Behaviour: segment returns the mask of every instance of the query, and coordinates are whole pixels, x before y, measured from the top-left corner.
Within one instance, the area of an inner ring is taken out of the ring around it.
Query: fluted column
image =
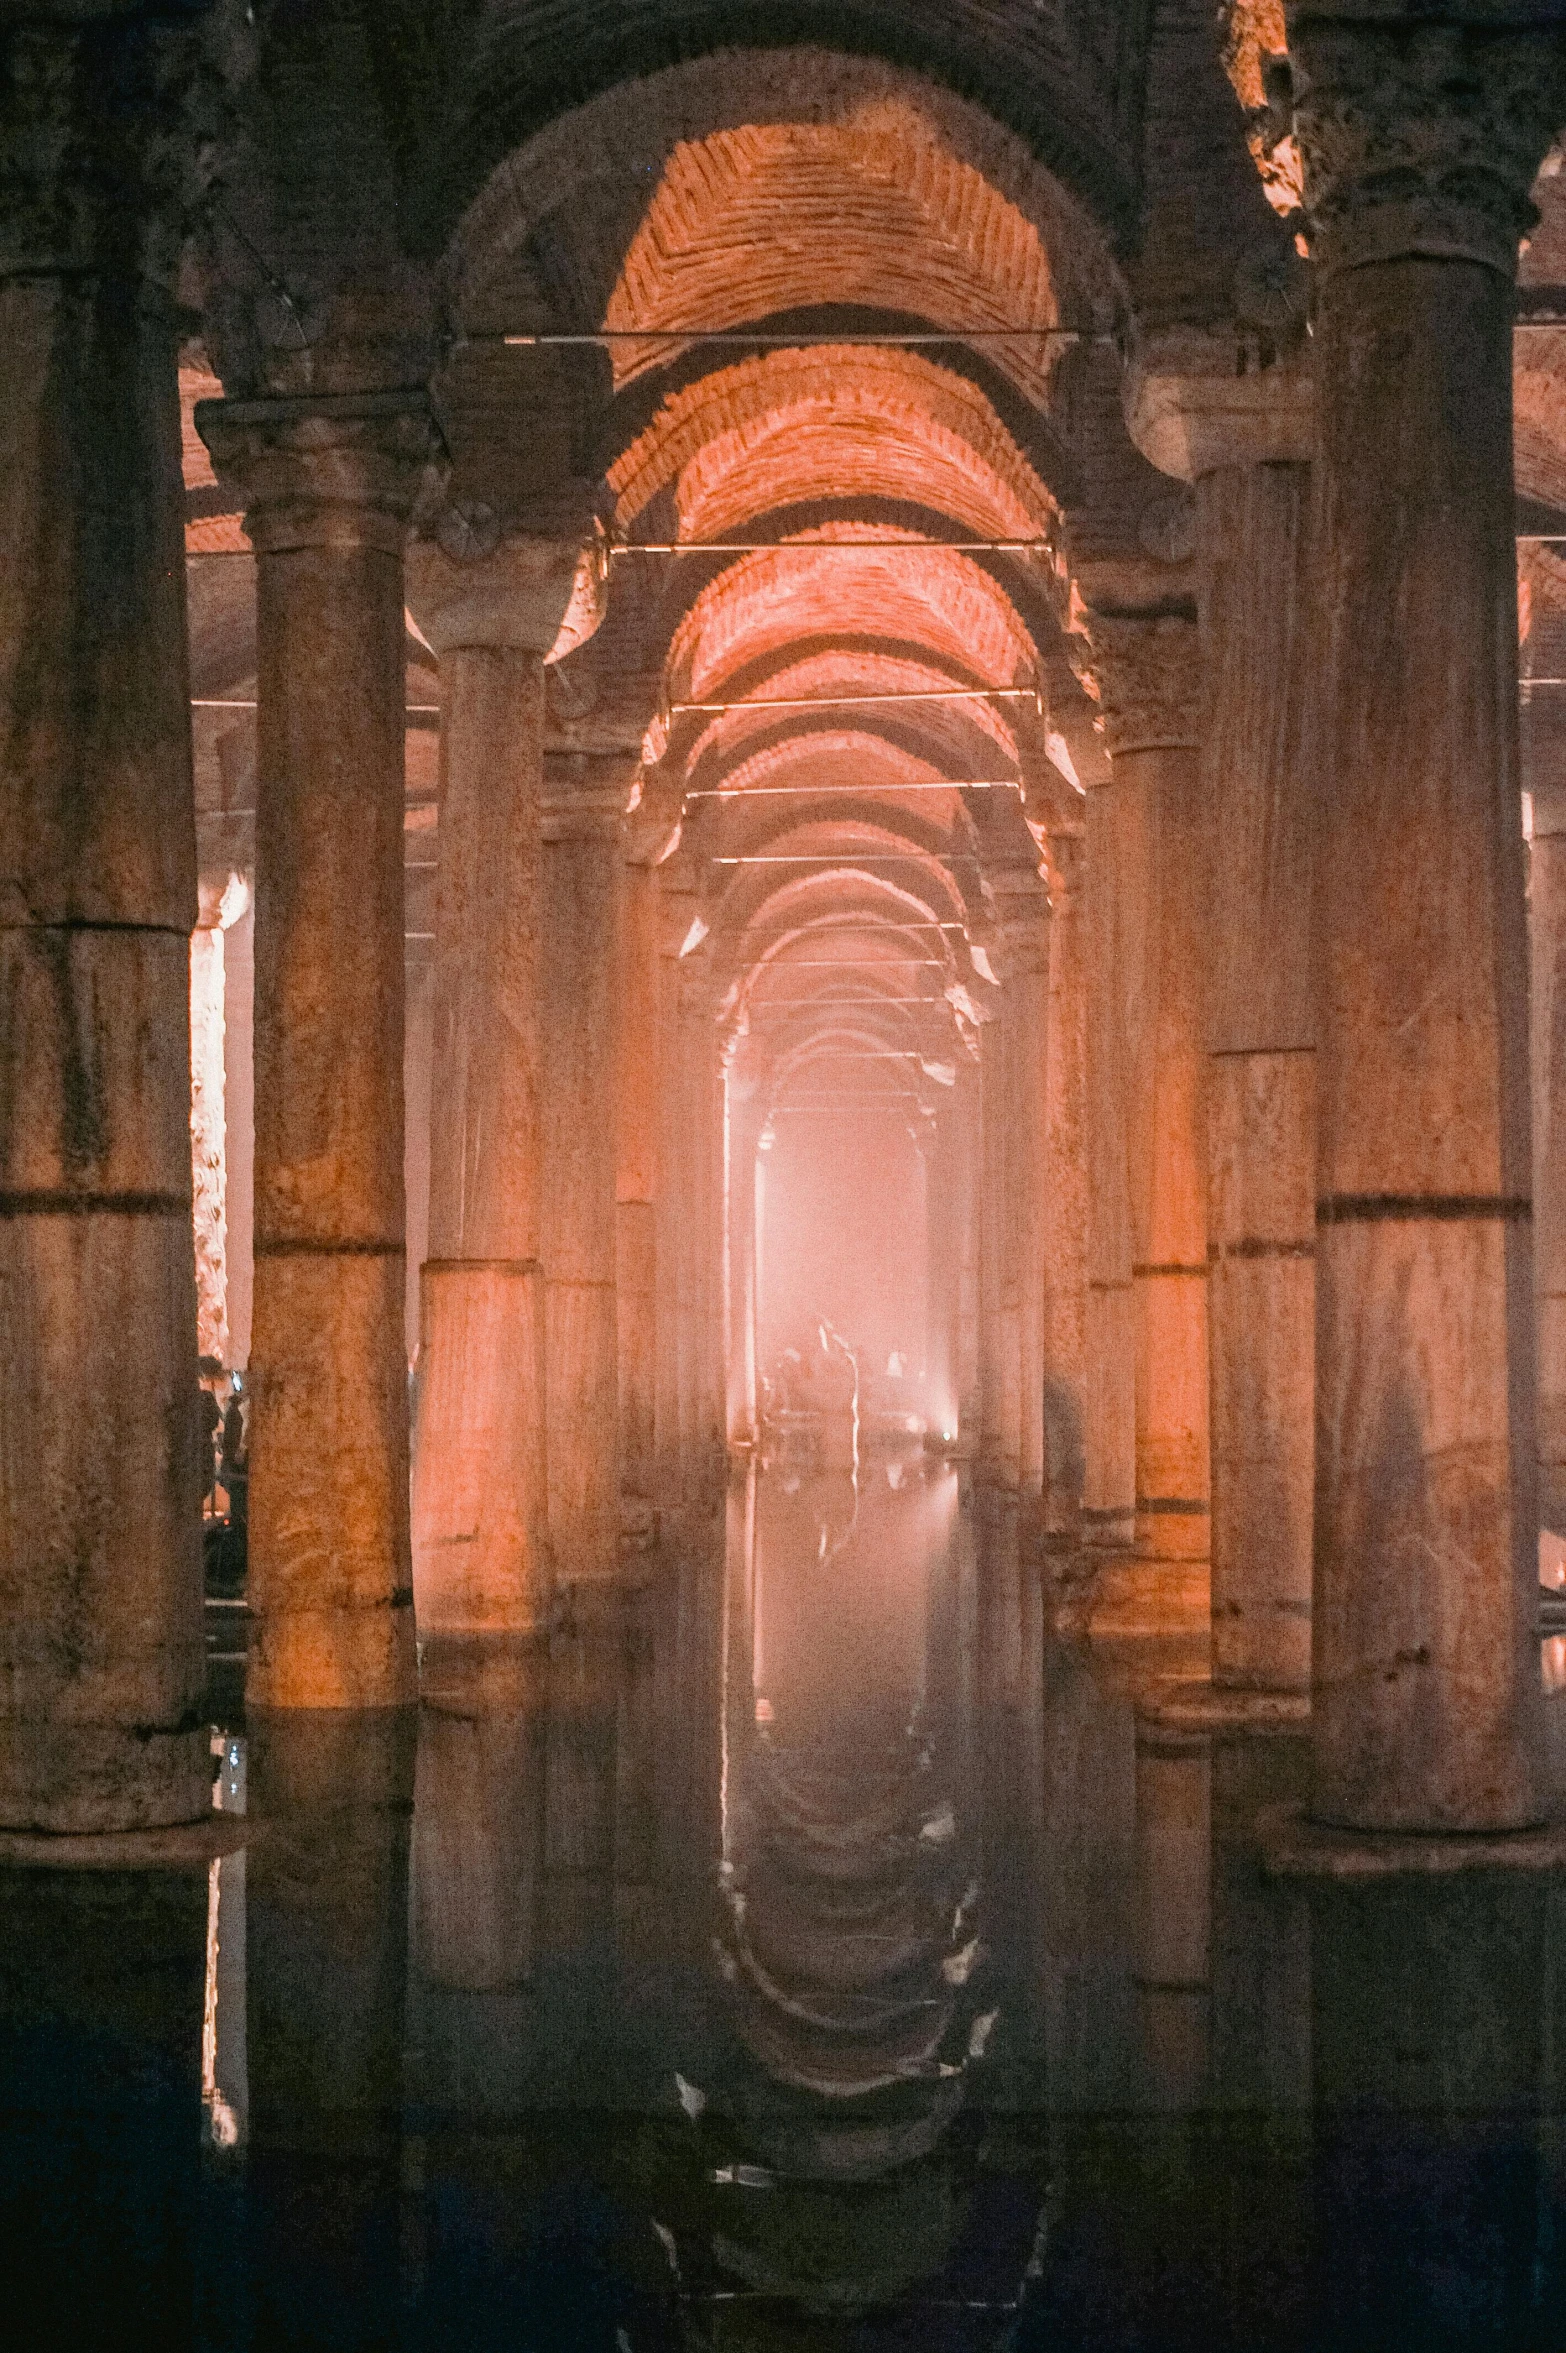
[[[411,1698],[414,1674],[404,1302],[403,1067],[404,531],[431,445],[423,396],[389,393],[202,404],[197,420],[220,472],[241,488],[257,562],[258,716],[255,1046],[255,1254],[250,1503],[251,1705],[368,1708]]]
[[[1090,615],[1091,679],[1103,702],[1115,808],[1110,838],[1102,843],[1117,911],[1096,979],[1108,996],[1095,1015],[1098,1029],[1118,1023],[1125,1098],[1111,1109],[1123,1119],[1136,1361],[1136,1539],[1138,1551],[1154,1560],[1203,1561],[1209,1548],[1204,1067],[1202,1028],[1202,828],[1199,786],[1200,659],[1195,626],[1181,618]],[[1098,1140],[1110,1186],[1120,1177],[1102,1135]],[[1092,837],[1101,788],[1088,799]],[[1100,1043],[1105,1062],[1116,1052],[1113,1038]]]
[[[179,48],[134,20],[67,28],[9,22],[0,37],[0,962],[0,1825],[60,1831],[119,1830],[193,1819],[209,1805],[205,1728],[197,1723],[203,1683],[190,1129],[189,936],[197,910],[185,624],[174,273],[179,225],[154,177],[173,157],[162,81]]]
[[[1302,6],[1289,12],[1294,102],[1317,282],[1314,349],[1318,388],[1314,570],[1322,626],[1310,723],[1317,836],[1317,1355],[1313,1713],[1317,1813],[1354,1829],[1492,1830],[1536,1820],[1541,1809],[1527,991],[1517,757],[1511,394],[1512,279],[1531,177],[1566,108],[1563,36],[1340,22]]]
[[[1208,1290],[1212,1448],[1212,1682],[1225,1686],[1303,1691],[1309,1687],[1314,1384],[1314,1020],[1311,975],[1311,802],[1304,775],[1302,713],[1307,681],[1307,516],[1313,407],[1310,375],[1300,356],[1262,372],[1236,374],[1233,340],[1183,338],[1145,360],[1128,421],[1146,456],[1196,484],[1202,645],[1208,696],[1200,778],[1206,834]]]
[[[421,1636],[525,1634],[537,1623],[548,1596],[539,1070],[544,664],[584,640],[602,612],[600,566],[576,545],[515,537],[474,558],[422,541],[409,550],[409,602],[442,667],[442,737],[431,1125],[429,1255],[421,1270],[419,1424],[413,1504],[413,1576]]]
[[[618,1341],[616,1301],[617,1037],[625,815],[640,763],[632,756],[563,756],[546,761],[544,811],[543,1131],[546,1396],[549,1526],[556,1575],[565,1585],[614,1579],[619,1560]]]
[[[1081,841],[1077,837],[1051,836],[1049,848],[1050,921],[1048,951],[1042,1200],[1042,1361],[1046,1530],[1052,1535],[1074,1537],[1079,1533],[1086,1464],[1088,1365],[1088,1241],[1090,1221],[1087,1155],[1086,1061],[1087,1015]]]

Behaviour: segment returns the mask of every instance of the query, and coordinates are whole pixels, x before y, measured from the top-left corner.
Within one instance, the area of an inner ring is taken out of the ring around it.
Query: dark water
[[[228,1671],[219,1789],[251,1841],[208,1871],[0,1874],[0,2281],[19,2345],[530,2349],[959,2353],[974,2348],[1566,2348],[1566,1913],[1556,1880],[1519,1871],[1340,1887],[1270,1881],[1248,1831],[1256,1805],[1304,1788],[1299,1740],[1138,1741],[1133,1698],[1156,1655],[1116,1658],[1053,1645],[1005,1508],[972,1501],[953,1470],[915,1454],[850,1475],[773,1471],[734,1495],[711,1545],[613,1607],[580,1605],[498,1707],[443,1665],[417,1718],[239,1722]]]

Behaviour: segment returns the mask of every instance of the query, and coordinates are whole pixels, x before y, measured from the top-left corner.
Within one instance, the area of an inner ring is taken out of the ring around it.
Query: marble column
[[[1048,881],[1051,907],[1048,955],[1042,1201],[1042,1335],[1045,1526],[1050,1536],[1077,1537],[1084,1492],[1088,1373],[1088,1243],[1090,1216],[1086,1146],[1086,1056],[1087,1018],[1081,840],[1057,835],[1050,837]]]
[[[684,1233],[687,1140],[683,1116],[681,1003],[685,982],[681,951],[695,919],[695,894],[669,877],[661,877],[658,898],[658,1057],[660,1083],[657,1102],[659,1182],[655,1220],[656,1279],[656,1486],[661,1514],[677,1513],[683,1501],[687,1436],[683,1418],[684,1392],[681,1374],[685,1288]]]
[[[1081,1530],[1085,1544],[1107,1551],[1128,1551],[1135,1535],[1135,1329],[1128,1122],[1131,1084],[1129,1044],[1142,1019],[1142,967],[1130,948],[1142,925],[1133,921],[1131,850],[1139,834],[1139,804],[1129,781],[1112,769],[1108,781],[1088,788],[1084,851],[1085,863],[1087,1264],[1086,1321],[1088,1375]]]
[[[1129,1228],[1135,1361],[1136,1547],[1152,1561],[1201,1562],[1207,1558],[1209,1529],[1206,1177],[1202,1016],[1202,827],[1199,782],[1200,657],[1195,626],[1179,616],[1093,615],[1089,624],[1093,681],[1103,702],[1112,773],[1113,830],[1103,846],[1116,908],[1108,930],[1109,962],[1096,975],[1108,998],[1096,1015],[1099,1027],[1118,1023],[1122,1103],[1104,1102],[1111,1126],[1097,1138],[1109,1188],[1123,1182]],[[1116,1121],[1124,1138],[1126,1176],[1111,1164]],[[1104,789],[1089,796],[1090,829]]]
[[[1314,1388],[1314,1017],[1311,972],[1311,813],[1302,730],[1309,586],[1306,539],[1313,404],[1310,373],[1298,355],[1265,371],[1237,375],[1232,341],[1182,337],[1173,353],[1145,358],[1127,421],[1145,456],[1196,486],[1201,636],[1208,691],[1200,783],[1206,828],[1208,1291],[1212,1449],[1212,1681],[1221,1686],[1302,1691],[1309,1687]]]
[[[1003,985],[983,1030],[980,1065],[979,1268],[980,1411],[979,1466],[986,1478],[1015,1489],[1017,1473],[1016,1446],[1007,1442],[1014,1426],[1007,1405],[1016,1405],[1015,1304],[1008,1328],[1005,1288],[1013,1241],[1008,1231],[1008,1127],[1012,1116],[1010,991]]]
[[[0,1825],[63,1832],[116,1831],[191,1819],[209,1805],[203,1682],[190,1120],[189,935],[197,914],[173,286],[179,222],[162,219],[137,148],[151,113],[164,42],[134,20],[69,28],[8,22],[0,120],[0,333],[0,1006]]]
[[[1313,568],[1321,626],[1309,723],[1317,820],[1317,1346],[1313,1715],[1317,1815],[1365,1830],[1499,1830],[1541,1814],[1527,984],[1517,750],[1511,395],[1512,287],[1530,180],[1566,108],[1566,61],[1559,35],[1338,23],[1304,7],[1290,13],[1294,111],[1316,275],[1317,428]]]
[[[441,664],[442,735],[430,1162],[429,1254],[421,1270],[420,1369],[412,1531],[415,1599],[420,1636],[504,1637],[532,1631],[548,1602],[539,1040],[544,664],[585,640],[602,614],[602,573],[592,548],[514,537],[474,561],[451,556],[436,542],[409,548],[409,604]]]
[[[1040,1525],[1046,1481],[1045,1432],[1045,1189],[1048,1165],[1049,950],[1050,907],[1032,869],[1021,891],[998,889],[1006,938],[1011,1028],[1012,1103],[1009,1170],[1016,1294],[1017,1484],[1026,1516],[1025,1535],[1031,1538]]]
[[[756,1075],[736,1073],[733,1041],[726,1041],[724,1055],[724,1208],[725,1330],[724,1339],[726,1440],[730,1446],[748,1444],[756,1438],[756,1311],[757,1257],[756,1206],[757,1151],[763,1105]]]
[[[565,1586],[614,1580],[618,1572],[620,1533],[616,1269],[618,1137],[616,1111],[618,992],[624,869],[624,820],[640,764],[634,755],[554,755],[545,764],[542,1012],[545,1322],[548,1519],[556,1578]]]
[[[622,923],[618,1055],[617,1293],[618,1301],[620,1477],[628,1522],[649,1513],[655,1501],[658,1352],[658,1204],[661,1190],[660,1123],[663,1078],[658,860],[670,848],[678,823],[678,800],[672,812],[645,775],[642,802],[628,823]]]
[[[1562,696],[1552,693],[1524,706],[1525,781],[1532,796],[1532,839],[1529,861],[1535,1278],[1539,1380],[1538,1408],[1539,1524],[1558,1538],[1566,1538],[1566,730]]]
[[[258,706],[255,1040],[255,1292],[251,1366],[249,1703],[259,1708],[384,1706],[412,1698],[414,1651],[409,1527],[403,1132],[404,531],[431,449],[422,395],[383,393],[201,404],[196,419],[221,476],[240,487],[257,560]]]

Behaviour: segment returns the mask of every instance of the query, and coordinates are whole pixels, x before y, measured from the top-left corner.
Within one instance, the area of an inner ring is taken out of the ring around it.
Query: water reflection
[[[1257,1811],[1303,1788],[1300,1738],[1173,1734],[1138,1709],[1169,1660],[1148,1643],[1095,1652],[1051,1641],[1014,1505],[915,1448],[847,1466],[795,1460],[735,1482],[721,1525],[624,1595],[572,1594],[548,1640],[507,1667],[432,1661],[419,1716],[256,1718],[214,1744],[219,1803],[249,1823],[245,1852],[138,1876],[60,1870],[0,1873],[0,2165],[8,2278],[75,2343],[271,2348],[879,2348],[1540,2347],[1566,2339],[1566,1943],[1558,1882],[1514,1871],[1340,1885],[1269,1879],[1251,1831]]]

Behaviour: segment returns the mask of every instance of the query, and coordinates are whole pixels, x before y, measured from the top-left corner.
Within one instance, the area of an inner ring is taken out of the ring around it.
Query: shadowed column
[[[1087,1256],[1090,1212],[1086,1150],[1086,1003],[1081,839],[1053,834],[1049,844],[1048,1042],[1045,1056],[1042,1339],[1045,1517],[1051,1535],[1078,1536],[1086,1465],[1088,1354]]]
[[[543,1214],[549,1527],[556,1575],[563,1584],[613,1579],[618,1569],[620,1531],[616,1285],[616,1080],[620,920],[624,870],[623,821],[639,764],[633,756],[565,757],[546,763],[544,817],[543,1125],[545,1190]]]
[[[1136,1357],[1136,1539],[1138,1551],[1155,1560],[1200,1562],[1208,1552],[1208,1461],[1204,1060],[1202,1048],[1201,819],[1198,779],[1200,672],[1196,629],[1184,618],[1091,615],[1091,672],[1103,704],[1119,819],[1108,854],[1119,915],[1108,965],[1098,976],[1113,992],[1099,1022],[1120,1023]]]
[[[424,542],[409,549],[409,601],[442,666],[442,769],[436,947],[429,1257],[421,1271],[421,1368],[413,1518],[414,1589],[421,1634],[498,1637],[529,1632],[544,1609],[548,1592],[539,1082],[539,1032],[544,664],[585,640],[602,616],[602,573],[591,551],[567,542],[514,538],[471,561]]]
[[[155,212],[138,145],[144,123],[162,125],[157,91],[170,51],[133,22],[68,30],[7,22],[0,96],[0,341],[0,1252],[0,1824],[55,1831],[119,1830],[192,1819],[208,1807],[202,1644],[191,1163],[188,942],[196,901],[172,279],[180,224]]]
[[[238,479],[257,556],[258,716],[255,1049],[255,1270],[250,1507],[251,1704],[263,1707],[370,1707],[410,1698],[414,1673],[404,1301],[403,1076],[404,528],[430,449],[423,396],[392,392],[330,398],[201,404],[196,416],[220,473]]]
[[[1311,974],[1310,799],[1304,775],[1306,536],[1313,401],[1304,357],[1237,375],[1236,337],[1183,335],[1146,355],[1130,403],[1129,428],[1148,458],[1196,486],[1201,632],[1208,687],[1201,784],[1206,841],[1208,1292],[1212,1450],[1212,1680],[1217,1685],[1304,1691],[1309,1685],[1314,1388],[1314,1015]]]
[[[1301,9],[1290,13],[1295,106],[1317,275],[1316,587],[1323,621],[1312,727],[1317,837],[1318,1113],[1314,1671],[1315,1809],[1325,1819],[1361,1829],[1499,1830],[1540,1813],[1533,1323],[1526,975],[1516,727],[1516,628],[1511,416],[1512,286],[1530,179],[1566,107],[1561,36],[1342,25]]]
[[[1532,841],[1529,863],[1535,1236],[1539,1379],[1538,1413],[1539,1525],[1566,1539],[1566,707],[1566,695],[1546,690],[1523,704],[1523,780],[1532,800]],[[1553,610],[1542,612],[1541,582],[1535,579],[1529,667],[1558,675],[1557,650],[1566,648],[1566,592],[1552,564]]]
[[[659,1204],[664,1180],[660,1152],[664,1027],[661,1008],[660,897],[657,866],[678,835],[681,801],[677,783],[662,784],[647,770],[640,804],[627,822],[621,954],[617,1089],[618,1139],[616,1264],[618,1304],[620,1458],[623,1511],[627,1526],[642,1533],[655,1502],[659,1311]]]

